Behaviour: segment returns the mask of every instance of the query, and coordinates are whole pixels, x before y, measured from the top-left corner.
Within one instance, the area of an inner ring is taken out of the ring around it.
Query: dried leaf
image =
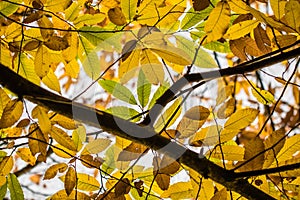
[[[64,183],[65,190],[67,195],[69,196],[73,190],[76,184],[76,173],[74,168],[73,167],[69,167],[66,173]]]
[[[108,17],[110,21],[116,25],[121,26],[126,24],[126,19],[120,7],[114,7],[116,8],[111,8],[108,12]]]
[[[69,46],[67,38],[63,37],[56,36],[52,36],[50,37],[45,41],[43,42],[45,43],[42,43],[50,49],[56,51],[64,50],[65,49]]]
[[[59,164],[55,164],[49,167],[45,172],[44,177],[43,179],[45,180],[54,178],[57,174],[58,172],[62,173],[67,170],[68,166],[66,163],[57,163]]]

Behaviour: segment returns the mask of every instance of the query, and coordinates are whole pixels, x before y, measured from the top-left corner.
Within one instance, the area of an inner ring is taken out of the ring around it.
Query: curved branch
[[[36,85],[25,79],[0,63],[0,83],[2,85],[16,94],[29,100],[68,117],[73,118],[84,123],[100,128],[107,132],[146,146],[150,148],[161,152],[177,160],[181,163],[193,169],[203,176],[221,184],[230,190],[232,190],[240,194],[249,199],[261,199],[272,200],[275,199],[249,183],[244,179],[235,179],[235,173],[224,169],[205,158],[201,158],[198,154],[181,146],[174,142],[157,134],[153,129],[148,126],[140,126],[99,110],[94,109],[78,103],[73,102],[66,98],[59,96]]]

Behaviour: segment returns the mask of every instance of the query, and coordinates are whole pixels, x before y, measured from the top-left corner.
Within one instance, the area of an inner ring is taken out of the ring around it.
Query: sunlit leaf
[[[17,0],[12,1],[13,3],[5,1],[1,1],[0,4],[0,11],[2,16],[0,18],[2,18],[4,16],[9,16],[15,12],[19,7],[18,2],[19,4],[23,1]]]
[[[205,24],[204,30],[207,34],[207,39],[206,37],[207,42],[214,41],[215,41],[221,38],[229,25],[230,19],[230,9],[228,4],[225,0],[224,2],[219,2],[216,7],[212,10]]]
[[[285,6],[287,2],[288,1],[282,0],[270,0],[270,4],[274,14],[276,18],[280,20],[284,15],[285,13]]]
[[[167,190],[169,188],[170,182],[170,175],[166,174],[158,174],[155,176],[155,180],[160,188],[163,190]]]
[[[59,81],[57,77],[53,71],[54,70],[50,69],[47,74],[47,75],[42,78],[42,82],[49,88],[59,93],[61,93],[61,90]]]
[[[24,194],[20,184],[15,174],[10,174],[12,173],[8,174],[7,178],[8,188],[10,192],[10,198],[13,200],[24,200]]]
[[[76,184],[76,173],[74,168],[73,167],[69,167],[66,173],[64,183],[65,190],[68,196],[70,195],[74,188]]]
[[[168,190],[162,193],[161,198],[181,199],[191,198],[193,198],[192,197],[191,193],[193,189],[191,183],[189,182],[177,182],[169,187]]]
[[[254,88],[251,88],[251,91],[254,97],[261,103],[266,105],[274,103],[275,100],[273,95],[268,91],[267,90],[263,90],[254,86]]]
[[[5,108],[7,104],[8,102],[9,104],[10,99],[8,95],[6,93],[1,87],[0,90],[0,119],[2,115]]]
[[[0,187],[0,199],[4,199],[5,196],[7,192],[7,184],[6,177],[2,176],[4,177],[6,182],[2,185]]]
[[[50,49],[56,51],[58,51],[66,49],[69,45],[67,39],[63,37],[56,36],[53,36],[49,37],[45,42],[44,40],[44,45],[48,47]]]
[[[50,132],[51,137],[58,143],[63,146],[72,151],[76,151],[77,150],[75,145],[73,141],[68,135],[68,134],[61,129],[54,126],[52,126],[52,128]]]
[[[6,128],[11,126],[17,122],[20,118],[23,112],[23,102],[16,99],[12,100],[11,100],[7,103],[5,109],[4,107],[3,113],[0,120],[0,128]]]
[[[299,1],[295,0],[291,0],[286,3],[285,10],[285,18],[287,22],[287,24],[293,28],[297,31],[299,32],[300,30],[300,13],[298,12],[300,8],[300,4]]]
[[[92,176],[91,176],[87,174],[81,173],[77,173],[77,189],[85,191],[94,191],[99,190],[100,184],[97,179]],[[65,176],[63,176],[59,178],[63,181],[65,180]]]
[[[132,20],[135,15],[136,15],[136,11],[138,2],[138,0],[121,0],[121,9],[124,15],[127,20]]]
[[[12,157],[10,156],[5,156],[0,163],[0,175],[8,175],[12,169],[14,165],[14,161]]]
[[[228,0],[228,4],[229,4],[231,10],[238,14],[245,14],[249,13],[249,9],[248,5],[243,1],[241,0]]]
[[[34,123],[35,124],[31,124],[29,128],[29,132],[31,133],[31,139],[30,137],[28,141],[29,143],[29,147],[32,154],[34,155],[38,153],[42,153],[40,154],[45,155],[47,154],[47,148],[48,144],[47,144],[49,140],[48,133],[42,132],[38,125]]]
[[[213,149],[206,153],[206,156],[210,158],[216,158],[222,160],[223,160],[224,157],[224,160],[235,161],[242,161],[244,160],[244,156],[245,150],[243,147],[239,146],[234,142],[229,142],[222,145],[221,148],[218,146],[214,149]]]
[[[246,109],[241,109],[232,114],[226,122],[224,126],[225,129],[242,129],[248,126],[257,116],[259,112],[258,110],[251,108],[244,108]]]
[[[147,80],[145,75],[143,71],[141,70],[139,73],[137,84],[137,92],[139,101],[142,107],[145,107],[147,104],[149,100],[149,98],[151,91],[151,85],[148,80]]]
[[[99,81],[98,81],[102,88],[103,88],[108,92],[117,98],[121,100],[134,105],[137,104],[137,103],[133,95],[129,89],[119,83],[116,82],[112,80],[101,80]]]
[[[132,121],[139,121],[141,118],[142,117],[137,115],[139,115],[139,112],[132,108],[131,108],[124,106],[113,106],[115,107],[111,107],[106,110],[105,111],[114,115],[115,116],[122,118],[127,120],[128,119],[135,117]]]
[[[35,165],[36,159],[33,155],[30,149],[28,148],[18,148],[17,152],[16,152],[18,156],[20,156],[21,159],[33,166]]]
[[[101,138],[97,138],[99,139],[96,139],[88,143],[83,150],[81,154],[82,155],[92,154],[96,154],[101,152],[103,151],[110,145],[111,141],[112,140]]]
[[[259,23],[259,21],[253,20],[247,20],[235,24],[230,27],[229,28],[226,32],[224,36],[224,38],[232,40],[237,39],[244,36],[245,35],[251,32]]]
[[[37,118],[39,122],[39,126],[41,130],[45,133],[49,133],[49,132],[51,129],[51,123],[49,118],[47,114],[48,111],[42,107],[38,106],[36,106],[32,111],[32,116],[33,118]]]
[[[58,192],[51,196],[52,197],[47,198],[47,200],[72,200],[76,199],[85,200],[90,200],[90,197],[84,193],[78,191],[74,191],[74,189],[70,195],[67,195],[65,190],[64,189],[59,191]]]

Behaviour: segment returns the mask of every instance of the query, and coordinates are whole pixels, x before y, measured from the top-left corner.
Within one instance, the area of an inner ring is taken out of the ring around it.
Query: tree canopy
[[[71,199],[211,199],[299,199],[300,173],[299,147],[300,85],[299,57],[300,53],[300,0],[249,0],[100,0],[0,0],[0,7],[0,151],[0,199],[7,198],[21,200],[26,198]]]

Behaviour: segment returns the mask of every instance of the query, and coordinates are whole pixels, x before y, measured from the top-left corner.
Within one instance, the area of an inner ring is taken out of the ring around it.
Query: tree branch
[[[16,94],[20,97],[23,97],[34,103],[41,105],[56,112],[79,121],[102,129],[107,132],[146,146],[165,154],[177,160],[181,163],[193,169],[203,176],[221,184],[227,188],[240,194],[249,199],[275,199],[249,183],[244,179],[235,179],[235,173],[224,169],[205,158],[200,158],[198,154],[181,146],[174,142],[157,134],[150,126],[140,126],[99,110],[74,102],[66,98],[59,96],[36,85],[25,79],[0,63],[0,83],[2,85]]]

